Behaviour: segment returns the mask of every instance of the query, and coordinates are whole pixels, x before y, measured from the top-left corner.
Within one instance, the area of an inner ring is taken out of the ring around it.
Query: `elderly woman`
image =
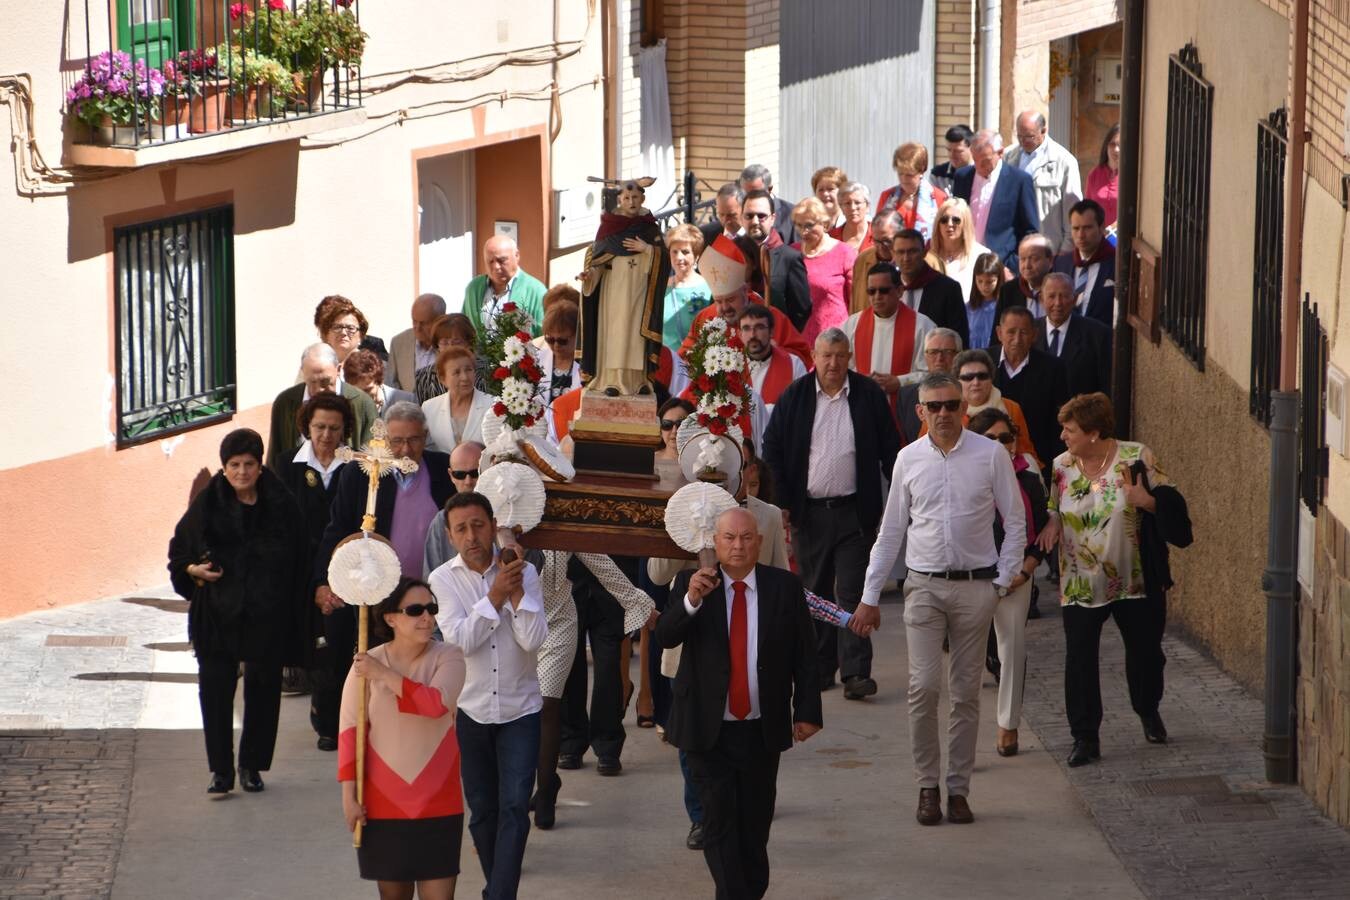
[[[463,441],[483,442],[483,420],[494,404],[492,396],[475,388],[476,364],[474,354],[466,347],[452,346],[438,352],[436,370],[446,392],[423,403],[422,408],[426,416],[429,435],[427,448],[448,454]]]
[[[357,349],[350,354],[342,366],[344,381],[369,395],[374,403],[377,411],[382,415],[386,409],[394,403],[402,401],[416,402],[414,393],[391,388],[384,384],[385,367],[383,362],[375,352],[363,349]]]
[[[838,190],[838,202],[843,218],[842,224],[828,231],[830,236],[852,247],[860,253],[873,245],[873,237],[869,221],[870,201],[870,193],[866,185],[859,182],[849,182]]]
[[[1031,466],[1016,448],[1018,437],[1016,426],[1006,412],[993,408],[986,408],[970,418],[968,429],[1002,444],[1012,458],[1014,469],[1025,509],[1028,544],[1021,568],[1010,584],[1010,593],[996,604],[992,629],[996,652],[990,656],[997,665],[996,672],[1000,673],[997,708],[998,732],[996,752],[1005,758],[1018,753],[1018,734],[1026,671],[1025,626],[1034,586],[1034,572],[1046,553],[1033,543],[1037,534],[1047,521],[1045,493],[1039,470]],[[996,514],[994,529],[996,546],[1001,547],[1004,534],[1002,519]]]
[[[581,294],[576,288],[568,284],[558,284],[548,289],[543,298],[542,303],[545,319],[552,306],[561,302],[568,302],[575,306],[579,309],[581,301]],[[541,334],[533,339],[534,345],[541,350],[548,346],[541,329]]]
[[[849,301],[852,291],[853,268],[858,252],[847,244],[829,236],[826,210],[818,199],[812,197],[801,201],[793,208],[793,222],[801,241],[792,246],[803,253],[812,303],[812,310],[802,331],[803,338],[810,345],[822,331],[839,326],[849,317]]]
[[[987,247],[975,240],[971,211],[965,200],[953,197],[944,201],[938,209],[936,225],[930,244],[930,255],[937,261],[935,267],[960,284],[963,298],[970,296],[975,260],[982,254],[989,252]],[[984,346],[973,341],[971,346]]]
[[[835,166],[827,166],[819,169],[813,174],[810,182],[813,194],[823,205],[828,229],[832,229],[841,223],[840,190],[850,181],[843,170]]]
[[[361,878],[377,881],[380,898],[413,898],[414,887],[422,900],[449,900],[454,896],[463,830],[463,810],[459,746],[454,733],[457,703],[467,675],[463,652],[449,643],[433,640],[439,607],[427,583],[404,576],[391,595],[377,606],[372,617],[377,646],[356,655],[343,687],[341,710],[342,743],[338,761],[343,813],[349,830],[363,824],[361,845],[356,851]],[[355,734],[363,678],[367,687],[367,756],[380,764],[366,766],[365,806],[357,802]]]
[[[324,325],[330,309],[335,306],[348,306],[355,308],[354,302],[343,296],[334,294],[324,297],[315,307],[313,323],[320,340],[326,341]],[[384,361],[388,360],[389,354],[382,339],[362,331],[358,348],[374,351]],[[358,311],[358,324],[364,320]]]
[[[303,562],[305,572],[312,571],[315,554],[329,521],[332,502],[337,493],[338,475],[344,464],[336,458],[337,448],[348,441],[353,431],[355,416],[350,403],[346,398],[330,393],[319,393],[306,402],[297,413],[297,424],[304,442],[277,471],[282,481],[297,500],[306,541],[306,553]],[[325,626],[333,618],[322,615],[315,604],[305,604],[300,626],[305,645],[305,662],[313,688],[310,715],[320,751],[337,750],[337,692],[340,686],[330,648],[337,644],[336,637],[327,634]],[[348,366],[359,353],[375,357],[370,351],[356,351],[348,360]],[[324,636],[325,650],[317,649],[317,638]]]
[[[366,318],[356,306],[343,298],[332,299],[324,308],[318,326],[321,339],[337,353],[339,370],[350,355],[358,349],[368,330],[368,323]]]
[[[453,347],[465,348],[474,354],[476,347],[477,335],[468,317],[460,312],[439,317],[432,325],[432,347],[438,352]],[[415,371],[415,390],[417,402],[424,403],[431,399],[444,393],[446,389],[440,379],[436,365],[434,364]]]
[[[664,298],[663,327],[663,344],[673,354],[677,354],[697,315],[712,303],[712,293],[708,284],[694,267],[704,248],[704,237],[699,228],[687,222],[671,229],[665,236],[671,269]]]
[[[1099,163],[1089,174],[1086,185],[1084,198],[1094,200],[1101,205],[1105,213],[1103,225],[1113,225],[1117,220],[1118,188],[1120,157],[1120,126],[1116,124],[1109,129],[1103,141],[1099,158]]]
[[[993,383],[995,364],[987,351],[976,348],[963,351],[955,357],[951,371],[960,380],[964,399],[967,403],[966,424],[973,416],[986,409],[996,409],[1009,416],[1017,435],[1016,452],[1039,470],[1041,466],[1029,437],[1025,417],[1019,404],[1003,395]]]
[[[235,785],[234,697],[242,663],[244,686],[244,716],[238,759],[240,785],[249,793],[265,789],[260,773],[270,769],[278,728],[283,664],[300,662],[298,631],[306,572],[302,569],[306,545],[299,509],[279,477],[262,467],[263,441],[255,431],[243,427],[227,434],[220,445],[221,468],[194,499],[177,525],[168,549],[168,568],[174,590],[189,601],[188,632],[198,663],[199,698],[209,767],[212,775],[207,791],[215,799],[230,793]]]
[[[1124,643],[1127,680],[1132,707],[1141,720],[1146,741],[1165,744],[1168,734],[1159,714],[1165,659],[1161,644],[1166,621],[1166,591],[1170,587],[1166,543],[1185,548],[1192,539],[1186,504],[1145,445],[1114,439],[1115,423],[1111,401],[1101,392],[1074,397],[1060,409],[1061,437],[1067,449],[1054,459],[1048,502],[1050,518],[1036,542],[1047,553],[1059,544],[1060,589],[1065,643],[1065,701],[1073,742],[1067,764],[1074,768],[1100,759],[1099,727],[1102,717],[1099,671],[1099,640],[1106,619],[1114,618]]]
[[[898,184],[882,193],[878,203],[877,212],[896,211],[901,217],[905,227],[919,230],[926,241],[931,239],[939,208],[947,198],[946,193],[933,185],[926,177],[928,164],[928,153],[923,144],[909,142],[896,147],[892,163],[898,177]]]

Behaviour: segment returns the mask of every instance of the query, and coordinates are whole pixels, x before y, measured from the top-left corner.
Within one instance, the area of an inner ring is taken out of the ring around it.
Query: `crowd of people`
[[[584,389],[578,344],[580,292],[529,276],[511,237],[493,236],[457,313],[434,293],[415,298],[408,326],[385,346],[352,300],[329,295],[315,309],[317,341],[302,350],[298,382],[276,394],[267,440],[247,428],[230,432],[220,446],[221,469],[192,500],[168,547],[173,586],[189,600],[212,796],[265,790],[283,690],[308,694],[318,751],[335,752],[347,825],[364,824],[358,868],[387,897],[452,897],[465,815],[490,898],[516,897],[530,827],[554,828],[563,771],[582,769],[588,751],[601,777],[621,774],[626,711],[678,750],[691,849],[703,851],[719,898],[763,897],[769,883],[768,843],[779,755],[825,726],[820,695],[839,685],[846,702],[877,695],[872,641],[887,584],[902,586],[909,664],[908,705],[919,823],[968,823],[983,671],[998,678],[996,753],[1017,755],[1028,621],[1039,617],[1037,579],[1057,585],[1066,640],[1065,697],[1076,767],[1101,758],[1097,644],[1105,619],[1114,618],[1125,640],[1131,701],[1148,742],[1168,740],[1161,716],[1168,546],[1190,542],[1185,502],[1144,445],[1118,439],[1109,393],[1115,308],[1112,227],[1120,141],[1112,128],[1084,194],[1076,160],[1031,111],[1016,118],[1016,145],[1005,151],[997,132],[949,129],[946,161],[932,168],[923,144],[902,143],[891,157],[898,182],[876,192],[829,165],[814,173],[811,196],[792,204],[774,194],[771,171],[754,163],[716,193],[714,219],[670,227],[660,242],[669,262],[659,365],[652,374],[664,461],[677,458],[676,431],[695,410],[685,356],[705,323],[719,316],[744,347],[751,408],[743,421],[744,470],[738,508],[717,519],[715,568],[684,561],[537,550],[508,561],[498,553],[493,505],[475,490],[484,464],[484,421],[493,406],[477,338],[507,308],[528,313],[540,364],[549,438],[566,448]],[[355,611],[328,587],[328,558],[366,513],[368,477],[336,450],[365,443],[379,417],[391,451],[420,465],[380,481],[374,503],[375,531],[391,544],[404,575],[397,589],[374,612],[377,646],[357,656]],[[365,802],[354,791],[358,677],[370,685]],[[235,755],[231,703],[239,673],[245,679],[243,735]],[[937,699],[944,676],[951,698],[944,779]],[[806,604],[804,589],[851,613],[846,626]]]

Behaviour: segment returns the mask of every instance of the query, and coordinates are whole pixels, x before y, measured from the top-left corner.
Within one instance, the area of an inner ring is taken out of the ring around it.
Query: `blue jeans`
[[[456,714],[464,795],[470,811],[469,829],[485,876],[484,900],[516,900],[529,825],[527,807],[537,768],[540,742],[540,714],[536,712],[504,724],[480,724],[461,710]]]
[[[683,778],[684,796],[684,804],[688,815],[692,824],[701,824],[703,820],[703,810],[698,790],[693,783],[690,773],[687,752],[679,749],[678,756]]]

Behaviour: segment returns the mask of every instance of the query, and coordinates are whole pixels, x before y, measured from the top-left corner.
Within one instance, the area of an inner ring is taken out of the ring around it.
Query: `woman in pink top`
[[[1093,199],[1101,205],[1105,213],[1105,225],[1114,224],[1117,220],[1118,182],[1120,157],[1119,124],[1111,126],[1103,142],[1098,166],[1091,171],[1088,177],[1085,194],[1087,199]]]
[[[852,290],[852,270],[858,253],[853,247],[828,235],[829,222],[827,211],[819,199],[811,197],[797,203],[792,212],[793,222],[802,240],[792,246],[803,253],[812,301],[812,311],[802,332],[809,346],[823,330],[841,325],[849,315],[849,300]]]

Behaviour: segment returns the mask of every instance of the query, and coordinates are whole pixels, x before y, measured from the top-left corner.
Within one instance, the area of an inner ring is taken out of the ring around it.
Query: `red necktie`
[[[746,602],[746,584],[742,581],[735,581],[732,586],[734,594],[732,604],[729,633],[731,671],[728,692],[728,709],[738,719],[745,719],[751,712],[747,654],[748,630]]]

